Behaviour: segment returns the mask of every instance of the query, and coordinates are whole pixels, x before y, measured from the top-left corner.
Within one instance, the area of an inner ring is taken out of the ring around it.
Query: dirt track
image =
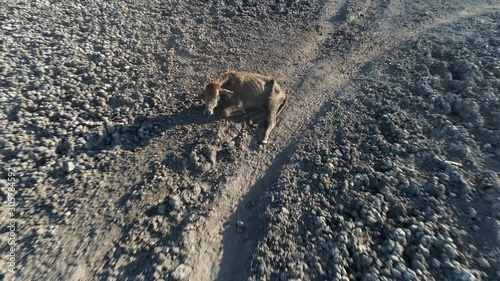
[[[497,280],[500,276],[500,5],[493,1],[353,1],[168,1],[90,1],[74,4],[64,1],[55,4],[14,2],[0,6],[0,57],[3,65],[0,72],[3,171],[2,200],[8,199],[7,168],[16,168],[17,280],[385,280]],[[260,148],[256,143],[257,127],[244,119],[230,121],[203,115],[203,103],[195,98],[205,83],[229,69],[261,72],[277,78],[285,86],[289,101],[269,145]],[[8,208],[2,207],[0,222],[8,224]],[[2,274],[12,279],[5,259],[1,261]],[[7,246],[8,230],[4,228],[0,241]]]

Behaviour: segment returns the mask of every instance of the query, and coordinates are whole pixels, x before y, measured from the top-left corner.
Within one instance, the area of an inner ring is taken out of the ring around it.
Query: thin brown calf
[[[226,118],[244,114],[246,109],[251,108],[265,108],[267,116],[267,127],[261,142],[262,144],[266,144],[269,140],[270,134],[276,125],[276,119],[283,109],[287,98],[285,93],[277,82],[271,78],[260,74],[247,72],[228,72],[216,81],[208,83],[203,94],[206,104],[205,113],[209,115],[213,115],[213,110],[218,106],[223,106],[222,115]],[[224,103],[221,102],[221,95],[223,98]]]

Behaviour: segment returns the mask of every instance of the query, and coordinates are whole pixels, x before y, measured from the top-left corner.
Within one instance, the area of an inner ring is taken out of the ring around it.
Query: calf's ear
[[[220,84],[219,84],[215,82],[212,82],[208,83],[205,87],[205,91],[209,92],[214,91],[218,89],[220,89]]]
[[[220,95],[221,94],[233,94],[234,92],[230,90],[222,88],[219,90]]]
[[[220,96],[223,98],[230,98],[231,96],[234,92],[230,90],[222,88],[219,91]]]

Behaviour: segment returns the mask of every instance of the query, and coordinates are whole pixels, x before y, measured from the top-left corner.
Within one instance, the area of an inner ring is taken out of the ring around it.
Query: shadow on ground
[[[203,115],[203,106],[197,106],[197,107],[185,109],[177,114],[158,115],[153,117],[145,116],[140,116],[136,117],[133,124],[127,125],[116,125],[105,128],[104,132],[95,133],[90,136],[94,147],[97,151],[105,149],[111,149],[116,146],[120,146],[123,150],[133,151],[137,149],[148,145],[153,138],[157,137],[166,131],[172,128],[189,125],[201,125],[210,123],[215,121],[217,117]]]
[[[280,176],[280,172],[287,163],[289,163],[300,142],[301,137],[292,141],[278,153],[262,178],[260,179],[250,188],[248,193],[243,197],[234,213],[228,218],[224,225],[225,229],[222,240],[223,250],[223,255],[218,275],[216,281],[237,280],[246,280],[251,274],[248,263],[259,242],[263,239],[267,232],[267,224],[263,215],[268,207],[272,204],[271,200],[263,197],[267,190],[277,183]],[[309,123],[307,128],[312,128],[316,122],[332,109],[333,104],[327,101],[315,115]],[[244,223],[243,231],[236,226],[239,221]],[[284,188],[286,186],[276,187],[276,189]]]

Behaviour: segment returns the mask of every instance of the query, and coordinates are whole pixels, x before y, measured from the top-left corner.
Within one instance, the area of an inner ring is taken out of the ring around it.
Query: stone
[[[327,172],[328,177],[329,176],[332,176],[335,172],[335,166],[331,163],[327,163],[325,167]]]
[[[487,259],[483,257],[478,260],[478,265],[481,267],[487,269],[485,268],[490,268],[491,266],[491,265]]]
[[[158,213],[162,215],[165,214],[166,210],[166,205],[164,204],[159,204],[157,208]]]
[[[73,171],[75,168],[75,164],[73,162],[67,161],[69,162],[65,162],[63,167],[65,172],[69,173]]]
[[[191,268],[188,266],[184,264],[182,264],[178,266],[171,274],[172,279],[178,281],[187,280],[188,277],[191,273]]]
[[[402,277],[402,273],[398,270],[395,268],[393,268],[391,272],[392,273],[392,277],[395,279],[400,279]]]
[[[181,208],[182,204],[181,200],[178,195],[173,195],[168,199],[168,203],[170,207],[174,210]]]
[[[245,222],[239,221],[237,221],[236,224],[236,230],[238,233],[242,233],[245,229],[246,227],[244,223]]]

